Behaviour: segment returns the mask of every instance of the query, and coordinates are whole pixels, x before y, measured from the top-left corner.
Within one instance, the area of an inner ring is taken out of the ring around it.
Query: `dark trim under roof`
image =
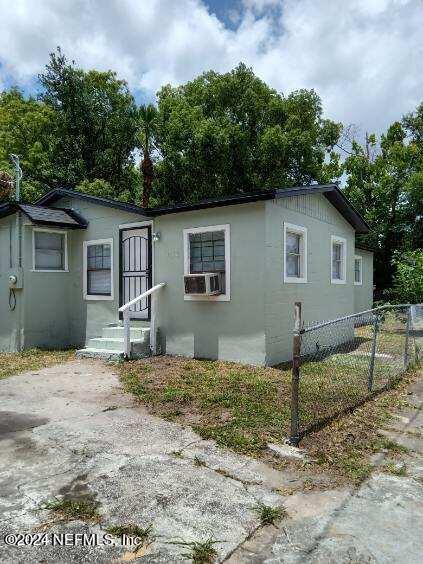
[[[281,189],[275,189],[230,196],[205,200],[193,204],[185,203],[162,207],[152,208],[148,210],[148,214],[154,216],[159,216],[163,215],[230,205],[241,204],[266,200],[285,198],[296,196],[308,195],[312,193],[322,193],[326,198],[352,226],[356,230],[357,234],[365,234],[369,232],[369,226],[364,219],[348,200],[336,184],[317,185],[313,185]]]
[[[238,194],[217,198],[206,199],[196,203],[178,203],[165,206],[151,208],[147,211],[150,215],[157,216],[196,210],[233,205],[241,204],[260,201],[274,199],[275,197],[275,190],[265,190],[267,191],[253,192],[246,194]]]
[[[13,203],[4,204],[0,206],[0,217],[5,217],[20,211],[36,225],[41,226],[57,227],[69,229],[85,229],[88,225],[87,221],[74,211],[66,209],[50,208],[43,206],[29,204]]]
[[[137,214],[148,216],[148,210],[145,209],[136,205],[100,197],[95,196],[70,189],[58,188],[50,191],[37,201],[35,205],[48,205],[54,203],[64,197],[76,198],[100,205],[112,208],[119,209]]]
[[[272,189],[203,200],[197,203],[182,203],[146,209],[135,205],[98,197],[67,189],[61,188],[52,190],[35,203],[39,206],[53,203],[63,197],[70,197],[77,198],[108,207],[120,209],[147,217],[155,217],[164,215],[247,203],[306,195],[313,193],[322,193],[326,198],[350,224],[356,230],[357,234],[365,234],[369,232],[369,225],[348,200],[336,184],[330,184],[320,185],[312,185],[281,189]]]

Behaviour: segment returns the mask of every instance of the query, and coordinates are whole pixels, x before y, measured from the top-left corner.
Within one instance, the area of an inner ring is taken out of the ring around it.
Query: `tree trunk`
[[[148,208],[151,192],[152,187],[152,183],[154,175],[153,163],[151,159],[149,154],[146,152],[141,162],[141,169],[143,176],[143,188],[142,203],[142,207]]]

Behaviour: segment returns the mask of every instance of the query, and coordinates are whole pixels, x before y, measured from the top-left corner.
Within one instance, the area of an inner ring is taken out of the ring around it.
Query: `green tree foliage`
[[[155,149],[154,141],[156,132],[157,110],[154,105],[151,104],[139,107],[139,117],[140,125],[138,137],[142,153],[142,159],[140,163],[140,170],[143,180],[143,186],[142,207],[148,208],[149,206],[154,176],[153,152]]]
[[[94,179],[93,181],[85,180],[80,183],[76,186],[76,190],[83,193],[98,197],[112,199],[116,199],[116,190],[110,183],[102,179]],[[141,199],[140,191],[139,187],[141,182],[139,173],[134,166],[132,169],[128,169],[128,175],[132,175],[130,182],[132,186],[132,190],[126,190],[120,193],[118,199],[121,201],[131,203],[139,203]]]
[[[339,137],[341,126],[323,118],[320,98],[314,91],[300,90],[285,97],[269,87],[244,65],[240,65],[226,75],[208,71],[187,84],[177,87],[165,86],[158,92],[158,108],[156,140],[161,159],[156,166],[155,197],[163,202],[194,201],[199,199],[255,190],[304,184],[314,181],[324,182],[332,179],[338,175],[337,157],[332,150]]]
[[[56,115],[54,110],[33,98],[25,99],[20,91],[14,88],[8,91],[0,93],[0,170],[13,175],[13,166],[10,160],[10,154],[14,153],[21,157],[21,166],[25,173],[22,184],[22,194],[25,199],[32,200],[44,193],[53,175],[51,147],[54,134]],[[3,197],[9,196],[5,192]]]
[[[102,179],[112,185],[114,197],[118,198],[126,189],[133,192],[130,169],[133,165],[132,152],[136,144],[137,118],[137,110],[133,97],[124,81],[118,80],[114,72],[83,71],[67,61],[59,48],[56,53],[52,53],[45,72],[39,77],[43,90],[41,99],[45,106],[54,112],[56,124],[54,142],[52,146],[53,170],[52,180],[54,184],[77,184],[84,180]]]
[[[375,251],[375,281],[379,298],[391,285],[394,272],[393,256],[396,251],[403,251],[423,247],[422,226],[423,163],[423,149],[419,133],[410,136],[410,128],[405,121],[392,123],[386,133],[379,138],[380,148],[375,135],[367,135],[364,146],[353,140],[351,152],[345,162],[345,171],[348,175],[345,193],[371,225],[371,234],[360,237],[360,242],[365,244]]]
[[[402,303],[423,303],[423,249],[413,251],[409,251],[395,257],[394,262],[395,271],[394,278],[393,290],[392,294],[396,301]]]

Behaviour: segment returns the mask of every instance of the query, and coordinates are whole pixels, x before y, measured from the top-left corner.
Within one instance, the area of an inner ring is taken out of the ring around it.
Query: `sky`
[[[322,98],[325,116],[357,127],[359,132],[383,132],[389,124],[415,108],[423,99],[423,0],[234,0],[13,0],[0,0],[0,89],[16,85],[28,94],[37,92],[37,74],[43,71],[50,52],[60,45],[67,57],[86,69],[115,70],[119,77],[126,80],[138,101],[154,100],[156,91],[165,83],[181,84],[210,69],[225,73],[242,61],[272,87],[285,94],[300,88],[314,88]]]

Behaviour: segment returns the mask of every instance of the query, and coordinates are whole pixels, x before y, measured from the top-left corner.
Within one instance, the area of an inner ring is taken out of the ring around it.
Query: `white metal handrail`
[[[124,326],[124,353],[126,358],[129,358],[131,353],[130,328],[131,319],[130,318],[130,308],[150,295],[152,295],[151,304],[150,338],[150,348],[153,354],[156,354],[157,350],[156,335],[156,315],[157,311],[156,302],[156,292],[165,286],[167,283],[159,283],[137,297],[128,302],[119,308],[119,312],[123,314]]]

